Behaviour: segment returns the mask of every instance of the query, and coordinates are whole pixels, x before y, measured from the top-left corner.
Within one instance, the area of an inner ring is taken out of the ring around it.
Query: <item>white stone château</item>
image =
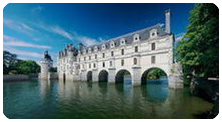
[[[180,88],[184,86],[180,77],[180,73],[176,72],[175,68],[179,65],[175,65],[173,57],[173,49],[175,38],[174,40],[174,35],[170,30],[170,11],[165,11],[165,28],[163,28],[161,24],[159,24],[140,30],[124,35],[87,47],[80,43],[77,50],[72,44],[67,45],[67,46],[63,51],[59,52],[58,63],[58,72],[60,80],[75,81],[90,81],[94,82],[103,81],[107,81],[108,83],[123,82],[123,76],[127,71],[130,75],[132,80],[132,85],[139,85],[145,81],[147,73],[150,69],[154,68],[158,68],[163,70],[167,74],[169,87],[174,88]]]

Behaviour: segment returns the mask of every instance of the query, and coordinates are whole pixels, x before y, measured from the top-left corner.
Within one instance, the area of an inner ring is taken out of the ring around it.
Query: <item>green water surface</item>
[[[169,89],[167,85],[155,84],[150,84],[133,87],[131,84],[114,84],[100,83],[84,82],[42,81],[35,80],[31,81],[9,82],[3,82],[3,111],[6,117],[11,118],[196,118],[199,116],[196,116],[211,109],[214,105],[200,98],[189,95],[189,88],[179,89]]]

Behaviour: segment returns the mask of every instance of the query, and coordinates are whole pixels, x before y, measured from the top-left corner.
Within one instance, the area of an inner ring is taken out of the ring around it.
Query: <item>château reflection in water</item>
[[[13,83],[4,83],[4,114],[10,118],[195,118],[195,116],[212,108],[213,105],[199,98],[195,97],[189,95],[189,89],[169,89],[166,84],[158,84],[148,83],[144,85],[134,87],[129,83],[123,83],[111,84],[104,82],[84,82],[60,81],[54,80],[56,81],[41,81],[19,82],[14,87]],[[19,98],[14,98],[18,96],[13,95],[16,89],[19,89]],[[14,99],[19,99],[19,106],[16,107]],[[32,92],[33,90],[35,92],[29,96],[23,94]],[[27,104],[20,104],[25,103]]]

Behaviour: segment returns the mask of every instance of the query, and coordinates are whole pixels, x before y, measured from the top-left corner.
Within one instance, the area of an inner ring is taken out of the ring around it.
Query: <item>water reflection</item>
[[[195,118],[194,115],[199,114],[208,110],[212,108],[212,104],[209,103],[199,98],[195,97],[189,95],[189,88],[181,89],[177,90],[173,89],[168,89],[167,85],[154,84],[150,84],[134,87],[130,84],[121,83],[113,84],[102,83],[82,82],[73,82],[69,81],[65,82],[61,81],[31,81],[26,83],[25,83],[27,87],[25,87],[24,82],[17,83],[18,88],[10,86],[15,84],[4,83],[4,113],[11,116],[9,118]],[[36,90],[34,96],[27,96],[26,93],[31,93],[34,89]],[[19,106],[15,106],[15,98],[19,102]],[[17,88],[21,92],[15,92]],[[17,93],[17,95],[9,95]],[[39,95],[41,97],[35,97]]]

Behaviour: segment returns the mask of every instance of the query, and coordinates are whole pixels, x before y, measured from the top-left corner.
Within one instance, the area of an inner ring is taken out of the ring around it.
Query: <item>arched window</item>
[[[135,52],[138,52],[138,46],[135,46]]]
[[[121,60],[121,66],[124,66],[124,60]]]
[[[103,67],[105,67],[105,62],[103,62]]]
[[[112,67],[112,61],[110,61],[110,67]]]
[[[124,55],[124,49],[121,49],[121,55]]]
[[[151,46],[151,50],[155,50],[155,43],[152,43]]]
[[[114,51],[111,51],[111,56],[114,56]]]
[[[89,64],[89,68],[91,68],[91,64]]]
[[[134,58],[133,61],[134,65],[138,64],[137,63],[137,58]]]
[[[154,64],[155,64],[156,60],[155,56],[151,56],[151,63]]]

